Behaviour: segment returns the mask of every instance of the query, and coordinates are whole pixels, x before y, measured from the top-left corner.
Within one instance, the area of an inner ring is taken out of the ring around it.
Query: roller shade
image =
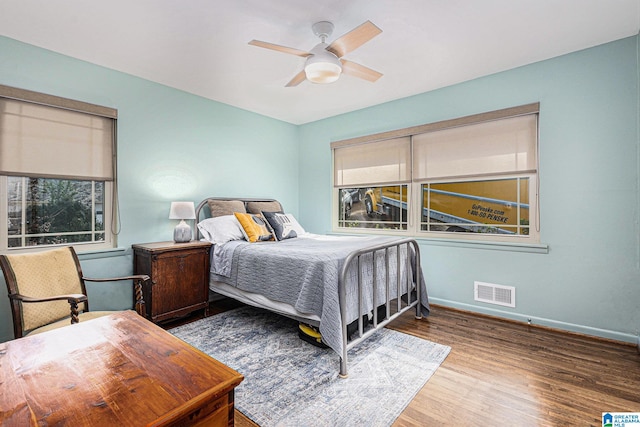
[[[334,187],[355,187],[369,185],[377,185],[409,182],[411,178],[411,142],[409,136],[362,144],[338,147],[333,149],[334,157]]]
[[[115,121],[111,118],[7,98],[0,98],[0,174],[5,175],[109,181],[113,180],[113,154]]]
[[[526,115],[479,123],[413,135],[413,180],[418,181],[437,178],[443,178],[535,172],[537,168],[537,114]]]

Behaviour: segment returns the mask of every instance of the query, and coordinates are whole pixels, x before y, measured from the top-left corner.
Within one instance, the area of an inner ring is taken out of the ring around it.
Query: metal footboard
[[[339,375],[342,379],[347,377],[347,353],[349,349],[361,342],[408,310],[415,307],[417,320],[422,318],[420,303],[421,299],[421,283],[420,252],[416,239],[407,238],[358,250],[351,253],[346,258],[339,277],[339,296],[343,343]],[[357,337],[349,342],[347,328],[347,275],[354,262],[357,268],[357,286],[358,324]],[[365,311],[363,298],[362,257],[371,254],[373,275],[372,282],[372,295],[373,319],[372,328],[365,331],[363,316]],[[384,250],[384,273],[385,297],[383,301],[378,301],[378,294],[375,287],[378,282],[377,271],[378,264],[377,255]],[[395,280],[390,277],[390,266],[393,261],[390,252],[395,247],[397,268]],[[401,283],[402,269],[401,250],[402,246],[406,246],[406,256],[404,261],[406,270],[405,283]],[[383,304],[386,306],[386,315],[384,320],[378,321],[378,307]],[[415,257],[414,266],[414,275],[408,274],[412,269],[411,263],[412,259],[411,248]],[[402,295],[403,284],[406,284],[406,304],[402,300]],[[391,304],[396,299],[396,312],[391,315]],[[391,287],[394,283],[396,287],[396,298],[392,298]],[[412,288],[415,290],[416,299],[412,299]],[[412,276],[416,277],[415,282],[411,284]]]

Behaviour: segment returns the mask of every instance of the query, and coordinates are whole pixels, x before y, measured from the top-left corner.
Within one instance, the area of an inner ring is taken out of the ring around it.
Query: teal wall
[[[475,245],[448,245],[421,239],[422,261],[432,302],[562,328],[635,343],[640,326],[639,183],[638,36],[438,90],[300,126],[288,124],[4,38],[0,37],[0,83],[117,108],[119,112],[118,158],[122,228],[119,238],[120,252],[82,257],[85,274],[98,276],[128,274],[132,269],[131,243],[171,239],[173,224],[167,219],[170,200],[198,200],[211,195],[276,197],[313,233],[331,232],[331,141],[395,129],[540,101],[540,179],[541,241],[549,251],[515,251]],[[473,301],[473,280],[516,286],[516,309],[502,308]],[[129,291],[113,286],[102,291],[97,287],[88,288],[93,309],[123,308],[131,305]],[[0,341],[12,338],[8,301],[0,298]]]
[[[118,112],[118,165],[120,210],[122,227],[117,245],[124,250],[106,255],[80,257],[85,275],[92,277],[110,277],[132,273],[131,243],[171,240],[175,221],[168,219],[170,202],[178,200],[199,201],[209,196],[270,197],[279,199],[288,211],[298,214],[298,127],[287,123],[199,97],[142,79],[77,60],[0,36],[0,84],[36,91],[116,108]],[[118,309],[131,307],[131,289],[127,286],[87,284],[92,309]],[[6,297],[0,299],[0,342],[13,337],[9,305]]]
[[[541,243],[548,246],[548,251],[522,252],[468,244],[447,245],[420,239],[423,265],[432,302],[524,321],[530,318],[535,323],[627,341],[635,343],[640,325],[640,299],[638,201],[638,102],[638,36],[430,92],[300,126],[300,215],[306,227],[314,233],[331,232],[331,141],[396,129],[536,102],[540,102],[540,191]],[[473,296],[473,280],[516,287],[516,309],[475,302]]]

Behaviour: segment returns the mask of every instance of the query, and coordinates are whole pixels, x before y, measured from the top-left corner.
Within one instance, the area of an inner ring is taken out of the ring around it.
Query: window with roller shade
[[[334,148],[334,184],[338,190],[338,227],[351,228],[368,228],[388,230],[401,230],[406,231],[408,226],[406,208],[407,192],[411,176],[411,161],[410,138],[405,137]],[[359,212],[354,212],[354,206],[360,206]],[[379,214],[378,210],[384,210],[385,214]]]
[[[0,85],[0,202],[0,214],[6,227],[0,228],[0,250],[7,251],[36,247],[72,244],[80,249],[113,247],[116,224],[115,197],[116,168],[115,164],[116,110],[91,104]]]
[[[538,165],[538,119],[539,103],[492,112],[332,143],[334,165],[334,230],[368,232],[374,229],[416,236],[479,240],[498,240],[539,242],[539,231],[537,211]]]

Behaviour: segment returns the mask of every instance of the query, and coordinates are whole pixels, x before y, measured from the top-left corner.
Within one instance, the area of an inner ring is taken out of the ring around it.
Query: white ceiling
[[[420,93],[638,34],[640,27],[640,0],[48,0],[0,0],[0,34],[21,41],[294,124],[301,124]],[[383,30],[381,34],[344,57],[385,74],[377,82],[372,83],[346,75],[330,85],[317,85],[306,82],[292,88],[283,87],[303,67],[304,58],[247,45],[250,40],[257,39],[309,51],[320,40],[311,32],[311,24],[321,20],[330,20],[336,27],[328,43],[369,19]]]

